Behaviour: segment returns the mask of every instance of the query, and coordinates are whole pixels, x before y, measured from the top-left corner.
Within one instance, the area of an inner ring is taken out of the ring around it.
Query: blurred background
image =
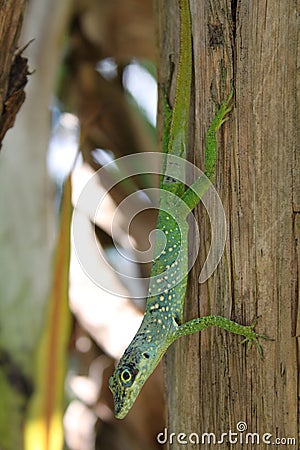
[[[149,249],[149,233],[155,228],[156,210],[149,207],[149,199],[146,194],[135,198],[143,212],[132,219],[129,209],[123,208],[115,215],[119,205],[129,194],[158,185],[158,177],[146,173],[142,158],[134,169],[136,176],[129,178],[116,160],[127,155],[157,151],[156,123],[157,93],[155,61],[155,33],[153,0],[113,0],[30,0],[25,10],[19,47],[23,47],[32,40],[22,54],[28,61],[29,72],[25,101],[12,128],[5,136],[0,156],[0,216],[1,262],[0,283],[0,448],[34,450],[157,449],[156,436],[164,427],[163,384],[161,367],[152,375],[130,413],[122,422],[114,418],[112,397],[108,387],[108,380],[118,360],[134,335],[141,321],[151,263],[139,262],[139,252]],[[98,275],[96,284],[77,258],[71,231],[72,211],[88,181],[90,189],[89,201],[80,203],[78,214],[80,221],[80,239],[90,264]],[[101,171],[101,176],[95,173],[109,162],[114,162],[115,173]],[[123,180],[107,193],[107,185],[112,185],[114,176],[119,177]],[[94,205],[103,197],[103,203],[96,215]],[[130,283],[132,277],[139,281]]]

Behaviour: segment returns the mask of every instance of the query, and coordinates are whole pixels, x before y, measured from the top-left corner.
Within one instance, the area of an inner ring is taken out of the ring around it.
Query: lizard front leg
[[[242,343],[247,342],[248,344],[249,349],[254,341],[256,345],[259,353],[262,354],[262,350],[258,340],[259,338],[273,340],[264,335],[258,333],[253,330],[256,324],[255,320],[251,325],[247,326],[241,325],[222,316],[217,316],[211,315],[195,319],[189,321],[183,324],[178,326],[176,333],[176,339],[183,336],[204,330],[212,326],[215,326],[230,332],[240,335],[244,337]]]

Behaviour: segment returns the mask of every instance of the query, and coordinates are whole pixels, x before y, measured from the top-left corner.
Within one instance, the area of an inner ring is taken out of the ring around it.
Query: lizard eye
[[[124,369],[121,374],[121,379],[124,384],[128,384],[130,381],[134,381],[132,379],[132,375],[130,371],[128,369]]]

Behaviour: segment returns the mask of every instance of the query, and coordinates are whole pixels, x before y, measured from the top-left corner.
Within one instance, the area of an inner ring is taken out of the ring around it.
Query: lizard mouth
[[[129,410],[129,406],[128,408],[121,408],[121,406],[119,405],[115,405],[114,412],[115,417],[118,419],[123,419],[127,414]]]
[[[119,396],[117,392],[115,396],[114,394],[114,413],[115,417],[119,419],[123,419],[127,414],[131,408],[138,394],[138,392],[136,396],[130,395],[124,393],[123,398],[123,402],[122,400],[122,396]],[[126,399],[124,398],[125,396],[126,394]]]
[[[140,392],[141,384],[139,383],[135,385],[135,389],[132,390],[129,388],[126,389],[117,383],[114,383],[114,386],[110,386],[113,394],[114,402],[114,413],[115,417],[119,419],[123,419],[127,414],[132,407],[133,404],[138,396],[139,392]]]

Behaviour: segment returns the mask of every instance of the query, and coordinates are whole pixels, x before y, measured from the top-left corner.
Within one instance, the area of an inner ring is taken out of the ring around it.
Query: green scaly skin
[[[168,191],[176,195],[179,201],[161,194],[157,227],[164,235],[166,240],[165,249],[161,252],[161,240],[156,238],[146,310],[141,326],[122,357],[109,383],[114,399],[114,410],[116,418],[123,419],[131,408],[143,385],[155,368],[170,345],[179,337],[203,330],[213,325],[243,336],[249,347],[254,342],[261,353],[261,349],[257,338],[267,338],[254,331],[254,324],[247,326],[240,325],[226,318],[218,316],[207,316],[182,323],[184,302],[187,283],[188,263],[188,225],[186,219],[187,215],[198,203],[210,185],[206,177],[200,177],[186,191],[184,185],[163,175],[160,186],[161,192]],[[162,152],[185,158],[188,125],[192,62],[190,14],[188,0],[180,0],[181,35],[179,67],[177,77],[175,103],[172,113],[171,124],[166,126]],[[214,179],[216,159],[217,143],[216,135],[218,130],[226,120],[231,109],[230,102],[233,96],[233,90],[227,99],[220,106],[207,133],[206,142],[206,174],[212,180]],[[173,163],[167,161],[163,173],[168,173],[168,165]],[[157,287],[162,292],[158,295],[152,295],[151,292],[157,292]],[[187,209],[182,208],[183,201]],[[165,275],[170,268],[170,275]],[[172,211],[173,216],[166,211]]]

